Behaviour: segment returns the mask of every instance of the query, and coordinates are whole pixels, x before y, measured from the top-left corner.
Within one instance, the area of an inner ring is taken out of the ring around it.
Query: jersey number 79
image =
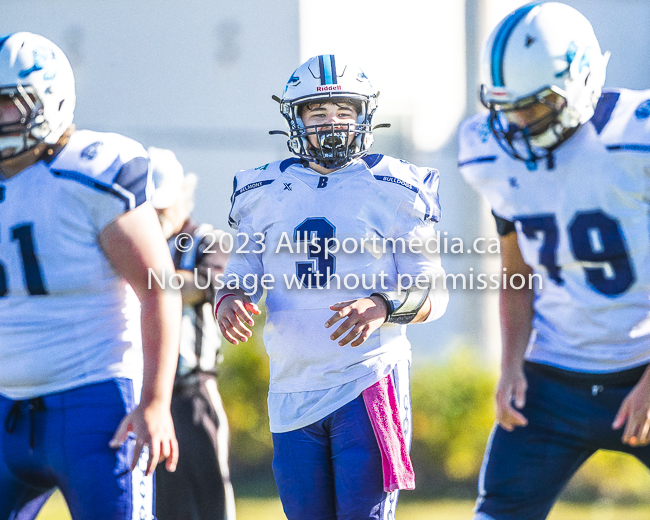
[[[593,290],[608,297],[615,297],[625,292],[635,282],[635,275],[617,219],[609,216],[600,210],[576,213],[568,227],[568,236],[572,252],[576,260],[580,261],[585,272],[587,282]],[[565,284],[561,272],[561,267],[557,265],[556,255],[558,246],[559,232],[554,214],[544,214],[540,215],[515,217],[515,220],[520,222],[522,231],[528,239],[538,239],[540,232],[543,236],[538,262],[547,269],[548,275],[557,285]]]

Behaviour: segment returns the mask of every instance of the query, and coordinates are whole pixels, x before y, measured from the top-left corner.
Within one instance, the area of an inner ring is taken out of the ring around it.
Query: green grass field
[[[650,506],[640,506],[634,507],[597,504],[578,505],[574,504],[560,503],[554,509],[547,520],[648,520],[650,516]],[[460,501],[442,500],[425,502],[403,502],[398,507],[397,520],[471,520],[473,501]],[[278,499],[239,499],[237,503],[237,520],[286,520]],[[62,497],[57,493],[51,499],[36,520],[71,520]]]

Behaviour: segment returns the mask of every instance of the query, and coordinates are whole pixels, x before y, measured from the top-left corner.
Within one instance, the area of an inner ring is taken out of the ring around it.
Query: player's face
[[[20,123],[22,115],[15,103],[13,99],[5,95],[0,95],[0,126],[2,126],[2,133],[0,136],[0,143],[3,138],[12,138],[19,137],[23,129]],[[1,147],[0,152],[0,160],[4,159],[13,155],[15,147],[11,145],[7,147]]]
[[[8,96],[4,95],[0,95],[0,124],[4,124],[19,123],[21,118],[21,114],[18,108],[14,103],[13,99]]]
[[[332,126],[330,125],[335,125],[334,130],[341,130],[348,131],[348,124],[351,131],[357,121],[358,114],[355,108],[351,104],[344,102],[328,102],[321,104],[311,104],[306,106],[302,109],[301,116],[303,123],[305,127],[315,126],[318,127],[322,126],[324,131]],[[316,134],[308,134],[309,143],[314,147],[318,147],[318,139]],[[354,139],[354,132],[349,132],[349,143]]]
[[[559,110],[563,107],[565,100],[561,96],[554,92],[550,92],[541,99],[530,104],[524,108],[507,110],[503,112],[504,115],[509,122],[521,128],[528,128],[531,136],[535,136],[541,134],[548,128],[550,123],[557,115]]]

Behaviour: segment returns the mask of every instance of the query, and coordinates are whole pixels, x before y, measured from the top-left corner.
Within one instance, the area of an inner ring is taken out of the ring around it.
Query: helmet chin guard
[[[332,55],[321,55],[310,59],[293,72],[285,88],[282,98],[273,98],[280,102],[280,110],[288,125],[289,133],[272,130],[272,134],[280,133],[288,135],[287,147],[292,153],[301,158],[329,169],[339,169],[354,159],[365,155],[373,144],[372,119],[377,106],[378,93],[372,87],[366,75],[358,67],[348,64]],[[358,113],[356,124],[329,124],[313,126],[305,126],[300,115],[301,108],[306,104],[347,102],[354,105]],[[313,146],[308,138],[316,135],[317,146]]]
[[[525,161],[529,169],[535,169],[537,160],[547,157],[579,127],[592,117],[603,87],[609,53],[602,53],[591,24],[584,16],[573,8],[557,2],[527,4],[507,16],[493,31],[483,49],[482,70],[481,101],[490,111],[490,126],[501,147],[514,158]],[[507,116],[509,112],[525,110],[537,106],[544,108],[542,117],[517,125]]]

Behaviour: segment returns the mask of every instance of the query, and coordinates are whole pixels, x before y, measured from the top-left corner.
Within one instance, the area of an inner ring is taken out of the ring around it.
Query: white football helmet
[[[529,168],[534,169],[537,160],[550,155],[551,151],[568,138],[579,125],[585,123],[592,117],[604,83],[609,52],[603,54],[590,22],[575,9],[562,3],[550,2],[525,5],[508,15],[493,31],[483,49],[482,70],[481,101],[491,112],[490,123],[497,140],[511,156],[526,161]],[[508,112],[531,108],[540,103],[549,108],[541,111],[544,116],[525,125],[514,124]]]
[[[367,77],[361,69],[331,55],[322,55],[311,58],[294,71],[285,88],[282,99],[273,98],[280,102],[280,110],[289,127],[289,139],[287,143],[289,150],[299,157],[314,162],[330,169],[340,168],[351,160],[367,153],[373,144],[372,119],[377,106],[378,93],[371,85]],[[313,126],[305,127],[300,116],[300,109],[304,104],[341,100],[348,100],[359,109],[357,124],[343,125]],[[308,135],[316,135],[319,146],[316,150],[308,141]],[[354,134],[354,139],[350,142],[349,135]]]
[[[0,125],[0,154],[2,159],[13,157],[33,148],[42,142],[54,145],[72,123],[76,100],[74,78],[70,64],[64,53],[54,44],[42,36],[26,32],[19,32],[0,37],[0,96],[10,98],[22,116],[17,121]]]
[[[151,200],[152,205],[156,209],[165,209],[171,206],[178,200],[182,193],[184,180],[184,171],[183,167],[172,150],[164,149],[153,147],[149,147],[147,151],[149,156],[152,170],[152,178],[154,186],[154,191]]]

